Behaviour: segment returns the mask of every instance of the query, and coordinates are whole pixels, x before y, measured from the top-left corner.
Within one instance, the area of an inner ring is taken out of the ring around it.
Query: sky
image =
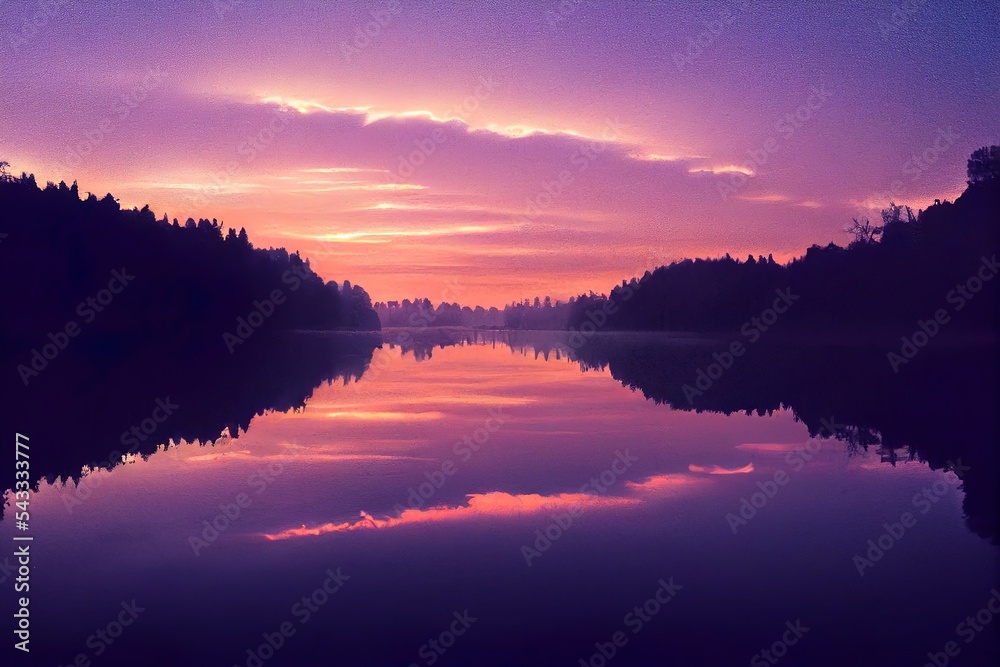
[[[967,157],[979,146],[1000,143],[1000,2],[605,2],[573,0],[516,3],[385,0],[328,2],[239,0],[161,3],[68,0],[0,1],[0,158],[44,181],[77,180],[81,190],[180,219],[207,217],[247,230],[255,246],[297,249],[324,278],[361,284],[375,301],[419,297],[490,307],[537,296],[601,292],[652,267],[687,257],[767,255],[786,262],[814,244],[846,243],[851,217],[874,216],[892,200],[918,208],[962,193]]]

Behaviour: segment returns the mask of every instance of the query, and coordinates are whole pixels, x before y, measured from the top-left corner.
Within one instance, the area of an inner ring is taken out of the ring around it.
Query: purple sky
[[[363,284],[376,300],[420,296],[490,306],[540,294],[561,298],[586,290],[600,291],[653,265],[688,256],[766,254],[787,260],[813,243],[846,242],[843,229],[854,215],[874,215],[892,199],[918,207],[962,192],[969,152],[1000,140],[1000,5],[995,2],[678,3],[600,2],[225,2],[136,3],[0,1],[0,158],[45,180],[78,180],[82,191],[111,192],[127,206],[149,203],[158,215],[215,217],[248,230],[254,243],[300,249],[324,277]]]

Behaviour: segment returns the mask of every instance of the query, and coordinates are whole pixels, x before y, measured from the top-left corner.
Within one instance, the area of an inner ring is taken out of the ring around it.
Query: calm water
[[[993,626],[971,636],[955,626],[987,605],[996,582],[997,547],[965,526],[959,477],[904,455],[891,466],[874,446],[866,452],[835,438],[813,437],[788,409],[749,415],[678,410],[645,398],[597,367],[586,371],[555,348],[547,355],[492,342],[435,348],[430,358],[383,346],[360,381],[319,386],[301,410],[258,415],[237,439],[222,438],[210,447],[186,442],[72,484],[42,484],[33,501],[32,660],[68,666],[82,653],[95,665],[556,665],[603,664],[602,646],[611,664],[699,665],[771,664],[760,652],[768,649],[786,665],[921,665],[952,640],[960,650],[950,664],[989,665],[997,649]],[[858,563],[878,538],[891,547],[869,566]],[[118,638],[94,635],[123,615],[130,623]],[[913,517],[893,538],[882,535],[908,511]],[[5,516],[0,537],[10,545],[13,523]],[[213,518],[222,530],[205,530]]]

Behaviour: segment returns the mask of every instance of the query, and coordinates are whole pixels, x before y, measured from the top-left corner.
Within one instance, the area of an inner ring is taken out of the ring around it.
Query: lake
[[[774,360],[740,358],[688,406],[682,390],[711,362],[700,340],[680,336],[602,338],[631,351],[620,357],[599,348],[580,349],[560,334],[389,332],[362,374],[319,384],[299,409],[264,410],[235,439],[224,435],[211,445],[150,439],[157,451],[70,482],[43,480],[32,499],[32,656],[39,664],[150,665],[734,665],[923,665],[935,655],[956,665],[991,665],[998,652],[995,629],[997,545],[979,526],[965,487],[992,470],[967,454],[980,432],[962,430],[991,412],[953,410],[947,400],[970,402],[955,385],[938,389],[947,420],[922,405],[893,399],[893,410],[865,400],[866,382],[841,375],[843,363],[816,364],[815,377],[798,382],[785,372],[777,389],[767,371]],[[919,442],[922,417],[945,422],[958,442]],[[0,525],[8,544],[16,531],[9,515]],[[177,417],[203,408],[177,400]],[[654,364],[642,350],[668,355]],[[912,449],[892,440],[896,430]]]

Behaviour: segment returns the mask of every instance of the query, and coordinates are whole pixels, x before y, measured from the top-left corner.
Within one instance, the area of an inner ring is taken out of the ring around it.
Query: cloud
[[[689,168],[688,172],[693,174],[708,173],[715,175],[721,174],[740,173],[749,176],[755,176],[754,170],[748,167],[739,165],[718,165],[716,166],[705,166]]]
[[[511,494],[503,492],[490,492],[481,494],[468,494],[466,504],[453,506],[441,505],[424,509],[407,508],[397,517],[376,518],[362,510],[358,519],[326,523],[310,527],[304,525],[274,533],[264,533],[263,537],[269,540],[280,540],[339,532],[373,529],[384,529],[413,524],[434,523],[479,518],[502,517],[513,517],[527,514],[585,508],[635,505],[640,501],[635,499],[611,496],[600,496],[578,493],[568,493],[546,496],[535,494]]]
[[[747,474],[754,472],[754,466],[752,462],[745,466],[738,468],[727,469],[716,465],[707,466],[703,466],[692,464],[687,467],[691,472],[715,475]]]
[[[640,495],[651,494],[655,494],[659,495],[665,492],[671,492],[680,490],[689,487],[697,482],[696,478],[682,473],[670,473],[651,476],[641,481],[637,482],[630,481],[626,483],[626,488],[631,491]]]
[[[790,201],[790,197],[783,194],[763,194],[759,195],[748,195],[740,196],[739,199],[746,201],[761,203],[781,203]]]
[[[11,133],[34,137],[30,149],[41,179],[78,179],[82,192],[113,192],[125,206],[149,206],[172,217],[210,217],[247,230],[256,246],[280,245],[303,253],[322,276],[361,283],[376,301],[397,298],[399,280],[406,280],[411,292],[434,294],[459,272],[468,286],[462,301],[496,307],[521,294],[550,294],[559,299],[591,289],[601,290],[630,275],[648,255],[640,246],[670,242],[662,263],[689,256],[783,253],[786,247],[801,251],[817,239],[813,229],[824,222],[811,215],[806,223],[753,225],[757,201],[733,199],[723,204],[716,190],[718,179],[747,169],[702,157],[628,143],[625,129],[605,141],[573,131],[525,127],[513,132],[478,127],[424,113],[380,113],[378,109],[346,108],[296,98],[261,101],[196,96],[165,87],[114,126],[76,169],[60,171],[57,165],[92,130],[103,108],[99,95],[92,102],[97,115],[74,114],[45,135],[31,132],[35,117],[53,114],[51,107],[35,110],[36,116],[8,113],[9,102],[0,100]],[[804,198],[788,194],[787,216],[805,210],[791,204]],[[842,222],[830,227],[840,234]]]
[[[651,476],[639,482],[626,482],[627,495],[602,495],[583,493],[561,493],[552,495],[530,494],[514,494],[498,491],[485,493],[467,494],[465,503],[458,505],[443,505],[427,508],[406,508],[398,516],[378,518],[362,510],[358,518],[309,526],[305,524],[273,533],[262,533],[267,540],[280,540],[359,530],[384,529],[407,525],[444,522],[485,518],[511,518],[524,515],[559,511],[637,507],[651,498],[657,498],[698,487],[699,481],[696,477],[683,473],[671,473]]]
[[[802,449],[804,445],[800,443],[744,443],[736,446],[736,449],[745,451],[768,452],[787,452]]]

